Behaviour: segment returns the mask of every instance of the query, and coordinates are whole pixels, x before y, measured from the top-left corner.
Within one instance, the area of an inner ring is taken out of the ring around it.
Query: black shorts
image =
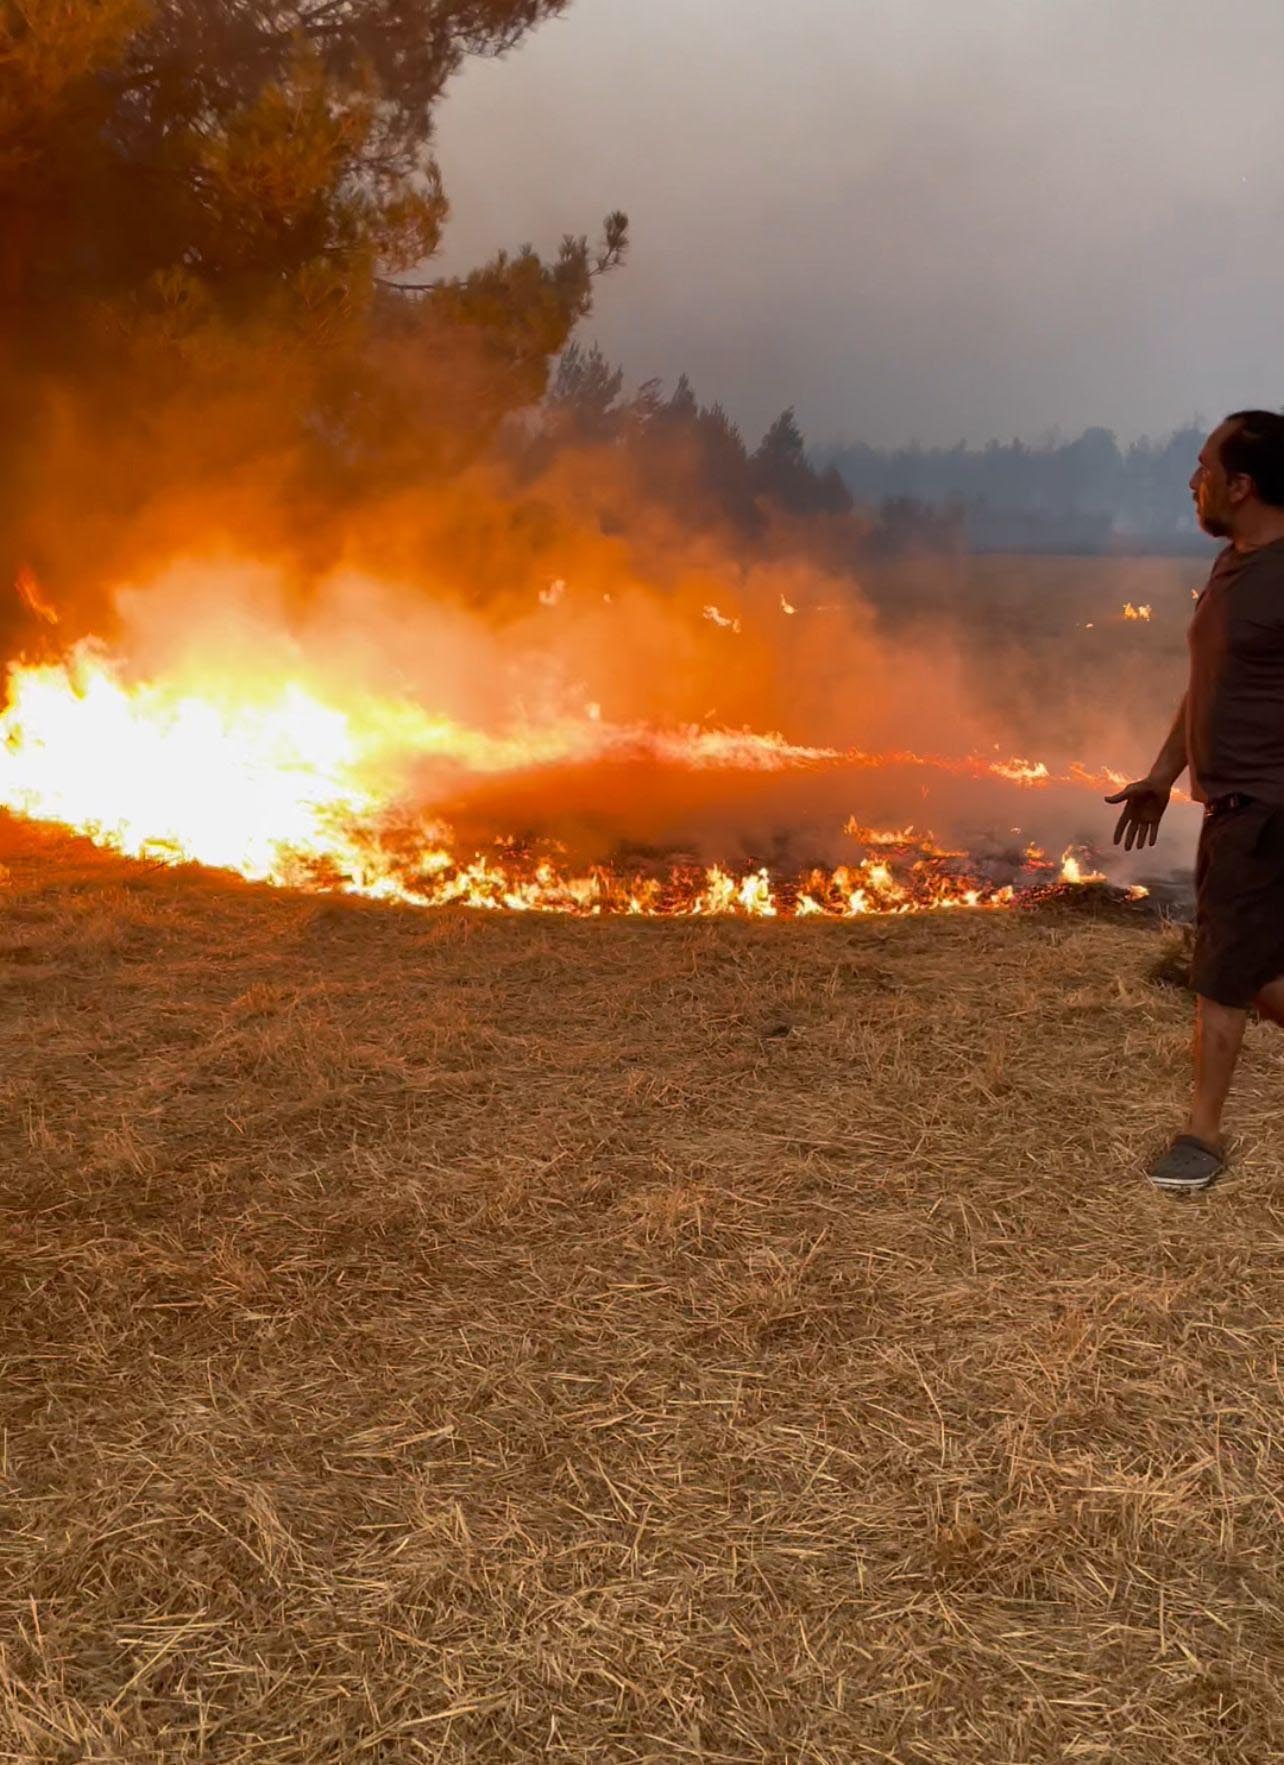
[[[1196,871],[1197,905],[1192,981],[1195,993],[1228,1007],[1247,1008],[1265,985],[1284,975],[1284,808],[1252,799],[1231,799],[1230,806],[1214,805],[1206,813],[1200,839]]]

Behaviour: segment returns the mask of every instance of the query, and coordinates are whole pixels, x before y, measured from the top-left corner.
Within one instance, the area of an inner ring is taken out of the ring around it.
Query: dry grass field
[[[1203,1199],[1177,1203],[1149,1192],[1140,1165],[1184,1089],[1187,1001],[1147,979],[1159,932],[1066,910],[837,924],[633,923],[427,915],[262,891],[194,872],[159,872],[11,826],[2,835],[0,1189],[0,1759],[144,1765],[410,1765],[413,1761],[988,1765],[1050,1761],[1255,1765],[1284,1756],[1284,1137],[1284,1042],[1253,1026],[1234,1121],[1242,1143],[1234,1172]]]

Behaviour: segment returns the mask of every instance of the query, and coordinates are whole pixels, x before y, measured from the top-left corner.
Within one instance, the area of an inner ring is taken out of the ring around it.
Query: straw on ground
[[[0,1757],[11,1760],[304,1765],[354,1761],[922,1761],[1261,1761],[1284,1754],[1280,1319],[1284,1312],[1284,1042],[1253,1028],[1234,1111],[1243,1149],[1230,1179],[1184,1206],[1147,1190],[1140,1162],[1178,1110],[1185,1074],[1188,1002],[1147,980],[1157,933],[1063,913],[791,925],[607,923],[428,915],[277,894],[190,872],[159,872],[9,828],[0,943],[2,1034]]]

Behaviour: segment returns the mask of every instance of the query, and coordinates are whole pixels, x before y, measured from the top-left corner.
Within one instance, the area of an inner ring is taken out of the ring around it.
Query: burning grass
[[[1232,1177],[1184,1207],[1147,1191],[1138,1164],[1176,1110],[1184,1077],[1185,1000],[1145,979],[1160,933],[1062,911],[816,923],[591,921],[421,912],[263,890],[192,871],[148,868],[16,825],[7,830],[0,958],[4,1039],[4,1527],[0,1758],[279,1765],[426,1760],[809,1761],[1263,1761],[1284,1751],[1279,1316],[1284,1308],[1283,1044],[1253,1025],[1234,1114],[1244,1143]]]
[[[1017,838],[991,875],[914,827],[884,832],[846,823],[858,846],[849,861],[774,871],[756,861],[729,867],[652,852],[644,868],[611,862],[610,818],[624,816],[618,832],[646,823],[648,802],[703,796],[706,808],[777,775],[795,788],[822,773],[839,790],[867,771],[889,781],[915,776],[924,800],[933,780],[983,782],[1011,787],[1117,788],[1124,775],[1075,765],[1055,776],[1043,761],[802,747],[778,735],[691,725],[674,729],[604,725],[595,714],[494,737],[396,697],[317,693],[298,677],[257,680],[240,665],[223,680],[202,660],[197,688],[176,679],[135,683],[91,641],[57,663],[12,666],[0,720],[0,806],[68,826],[129,857],[223,866],[252,880],[332,888],[387,902],[589,914],[841,917],[940,906],[1002,906],[1045,890],[1058,868],[1039,845]],[[553,811],[591,836],[597,859],[573,859],[562,841],[538,833]],[[444,804],[482,822],[471,845],[436,811]],[[493,829],[515,814],[530,833],[497,839]],[[1083,880],[1080,856],[1066,849],[1062,879]],[[432,763],[443,769],[433,785],[411,776]]]

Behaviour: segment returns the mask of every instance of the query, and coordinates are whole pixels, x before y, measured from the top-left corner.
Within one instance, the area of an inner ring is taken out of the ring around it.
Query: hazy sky
[[[628,266],[605,283],[586,331],[636,379],[690,372],[703,399],[721,398],[753,437],[783,405],[794,402],[810,439],[970,441],[1104,423],[1128,437],[1250,402],[1284,403],[1284,7],[1279,0],[575,0],[565,18],[540,28],[504,63],[473,63],[451,90],[440,117],[439,151],[454,210],[448,261],[467,264],[502,243],[552,247],[564,231],[591,231],[610,207],[628,210],[634,242]]]

